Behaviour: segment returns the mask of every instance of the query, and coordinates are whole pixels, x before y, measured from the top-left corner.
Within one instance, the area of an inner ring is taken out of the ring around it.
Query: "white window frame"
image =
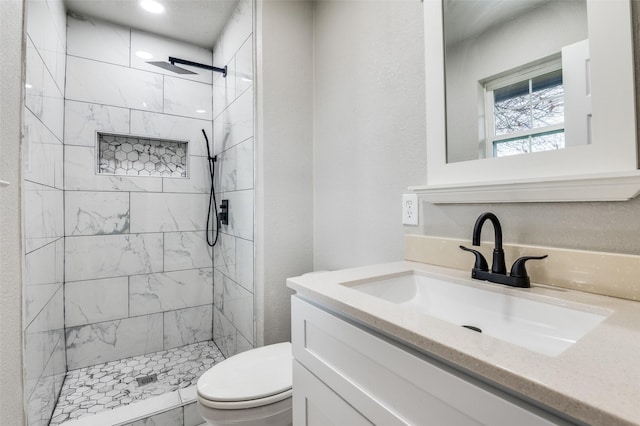
[[[564,122],[554,125],[547,126],[512,132],[502,135],[495,135],[494,98],[494,90],[526,80],[530,80],[541,75],[560,70],[562,69],[562,63],[561,56],[557,55],[552,58],[540,63],[533,64],[510,71],[499,76],[483,80],[481,83],[484,89],[485,109],[485,124],[486,140],[485,149],[487,158],[494,158],[494,146],[496,142],[504,141],[556,132],[561,130],[564,131]]]

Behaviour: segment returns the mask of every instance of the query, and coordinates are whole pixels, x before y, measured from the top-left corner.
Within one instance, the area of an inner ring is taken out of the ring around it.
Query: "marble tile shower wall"
[[[212,251],[206,243],[205,232],[210,178],[202,129],[212,138],[212,77],[210,72],[189,76],[179,76],[148,64],[135,54],[142,51],[153,55],[155,60],[165,60],[169,55],[212,64],[212,51],[102,22],[68,16],[67,69],[65,101],[64,149],[65,313],[67,366],[73,369],[212,339],[213,276]],[[188,178],[96,175],[96,131],[189,141]]]
[[[27,425],[46,425],[52,413],[66,373],[63,298],[63,263],[64,241],[63,202],[63,128],[66,32],[63,0],[27,1],[26,74],[23,143],[24,233],[24,276],[23,283],[24,371]]]
[[[27,36],[23,155],[24,203],[24,245],[25,251],[23,324],[24,328],[24,368],[27,421],[29,425],[43,425],[47,423],[62,385],[65,372],[63,293],[63,253],[64,249],[63,208],[63,128],[66,32],[64,7],[61,0],[27,1]]]
[[[241,0],[214,47],[214,63],[228,66],[228,77],[214,76],[213,89],[214,131],[214,151],[218,156],[216,183],[218,200],[228,199],[230,207],[230,223],[222,226],[220,239],[214,250],[214,277],[213,340],[226,357],[252,348],[255,344],[254,290],[254,173],[254,106],[253,83],[253,4],[251,0]]]

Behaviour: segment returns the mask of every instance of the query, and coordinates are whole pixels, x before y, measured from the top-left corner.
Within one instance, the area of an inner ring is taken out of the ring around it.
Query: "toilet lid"
[[[290,342],[285,342],[266,346],[241,353],[231,357],[215,365],[202,375],[197,383],[197,390],[200,397],[212,401],[229,402],[253,400],[263,398],[282,393],[292,388],[292,352]]]

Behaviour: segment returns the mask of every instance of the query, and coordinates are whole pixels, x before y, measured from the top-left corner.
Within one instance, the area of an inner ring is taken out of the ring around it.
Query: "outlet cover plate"
[[[403,194],[402,209],[402,221],[404,225],[411,225],[418,226],[418,199],[417,194],[413,193],[414,194]]]

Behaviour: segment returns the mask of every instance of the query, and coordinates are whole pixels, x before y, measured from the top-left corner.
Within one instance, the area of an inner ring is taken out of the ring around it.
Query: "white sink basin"
[[[549,356],[557,356],[602,322],[612,312],[588,312],[588,306],[584,306],[584,310],[578,305],[570,307],[504,294],[499,291],[494,291],[432,277],[418,272],[413,272],[405,275],[363,283],[343,283],[356,290],[419,311],[425,314],[457,325],[477,327],[482,333]]]

